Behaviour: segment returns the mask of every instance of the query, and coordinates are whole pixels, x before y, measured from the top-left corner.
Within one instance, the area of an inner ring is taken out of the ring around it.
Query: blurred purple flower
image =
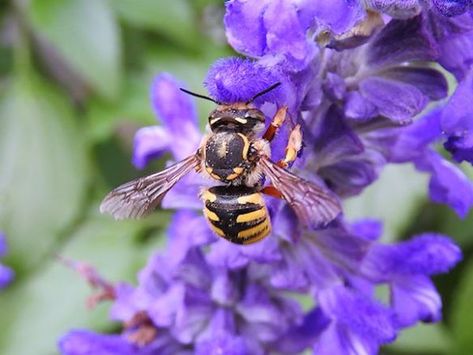
[[[0,264],[0,289],[3,288],[7,287],[12,281],[14,277],[14,271],[10,268],[2,264]],[[8,250],[8,248],[6,238],[4,234],[0,232],[0,257],[4,257]]]
[[[384,245],[378,241],[382,233],[382,222],[363,220],[351,223],[341,217],[322,230],[305,230],[285,202],[268,198],[267,202],[273,225],[272,235],[258,243],[246,246],[233,245],[211,234],[203,217],[192,209],[201,209],[197,194],[204,181],[191,174],[171,191],[162,206],[177,209],[168,231],[169,242],[166,250],[154,255],[138,277],[138,285],[115,284],[111,318],[124,324],[122,335],[107,336],[84,331],[73,331],[63,337],[59,345],[63,354],[237,354],[296,353],[311,348],[318,354],[375,354],[382,345],[393,341],[401,330],[418,322],[432,322],[441,319],[441,299],[429,277],[450,270],[461,258],[461,251],[447,236],[426,233],[395,245]],[[469,1],[399,1],[391,0],[314,2],[310,1],[250,1],[235,0],[226,2],[225,26],[228,40],[235,49],[252,59],[230,58],[219,59],[209,70],[205,84],[211,96],[222,104],[244,101],[275,82],[282,82],[277,89],[254,102],[269,118],[281,106],[288,105],[291,120],[302,125],[305,145],[302,157],[291,167],[297,174],[332,189],[341,199],[360,194],[376,179],[387,164],[409,163],[430,176],[428,190],[432,201],[446,204],[464,218],[473,205],[473,185],[456,165],[436,152],[436,143],[443,142],[456,161],[471,160],[471,110],[468,104],[472,92],[471,53],[455,54],[465,42],[469,45],[473,28]],[[176,161],[194,152],[201,140],[193,101],[179,90],[180,84],[168,74],[161,74],[153,82],[151,100],[163,126],[142,128],[135,137],[134,164],[141,168],[152,158],[168,150]],[[454,74],[461,83],[447,101],[448,85],[442,72],[434,67],[435,62]],[[277,160],[284,150],[287,133],[283,127],[272,144],[273,159]],[[388,303],[377,300],[375,289],[381,285],[387,286],[390,296]],[[290,294],[298,294],[314,305],[305,311]],[[375,21],[371,31],[363,32],[369,21]],[[365,10],[383,12],[374,17]],[[437,108],[426,113],[429,104]]]

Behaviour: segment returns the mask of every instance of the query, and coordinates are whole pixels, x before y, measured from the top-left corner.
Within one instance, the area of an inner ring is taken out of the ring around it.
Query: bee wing
[[[105,197],[100,206],[100,213],[109,213],[116,219],[135,218],[139,218],[148,214],[154,210],[159,204],[164,196],[177,182],[194,168],[196,168],[200,162],[200,158],[196,155],[192,155],[160,172],[144,177],[133,180],[118,187],[113,190]]]
[[[260,161],[264,174],[271,179],[273,186],[280,192],[282,196],[294,210],[297,216],[302,223],[313,228],[318,228],[327,224],[336,218],[342,211],[339,201],[335,194],[328,190],[318,186],[311,182],[297,176],[277,165],[266,157],[262,157]]]

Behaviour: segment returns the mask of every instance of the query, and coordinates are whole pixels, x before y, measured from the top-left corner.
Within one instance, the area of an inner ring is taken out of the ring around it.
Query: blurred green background
[[[92,311],[86,311],[84,300],[92,291],[77,274],[57,262],[56,254],[91,263],[110,281],[135,280],[135,274],[145,263],[150,254],[165,243],[165,231],[171,212],[164,211],[144,220],[117,222],[98,213],[98,205],[105,193],[120,183],[160,168],[167,157],[153,164],[145,171],[136,171],[130,163],[133,134],[138,127],[156,124],[149,102],[148,88],[154,75],[162,71],[170,72],[196,91],[203,92],[202,81],[210,64],[216,59],[234,53],[226,44],[222,23],[223,0],[19,0],[0,2],[0,230],[7,234],[10,252],[3,262],[16,270],[17,278],[9,288],[0,292],[0,355],[56,354],[56,340],[69,329],[85,327],[109,332],[119,326],[107,320],[108,304],[102,304]],[[396,166],[387,168],[380,180],[359,197],[347,202],[347,214],[351,217],[380,217],[386,221],[385,240],[390,241],[406,238],[416,233],[433,230],[452,235],[464,249],[465,261],[451,273],[435,279],[445,301],[444,323],[419,326],[403,333],[397,343],[382,350],[387,354],[473,354],[473,215],[461,222],[448,208],[426,202],[427,178],[414,172],[411,166]],[[202,100],[198,105],[203,124],[211,105]]]

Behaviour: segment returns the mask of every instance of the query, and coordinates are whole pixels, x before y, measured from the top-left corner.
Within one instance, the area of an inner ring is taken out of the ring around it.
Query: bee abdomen
[[[211,228],[217,235],[237,244],[248,244],[256,242],[267,236],[271,230],[271,224],[266,206],[261,194],[256,191],[256,189],[242,186],[216,186],[204,191],[201,197],[205,202],[204,214],[209,222]]]

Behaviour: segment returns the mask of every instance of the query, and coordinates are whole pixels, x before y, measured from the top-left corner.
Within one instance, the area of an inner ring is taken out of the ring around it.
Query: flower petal
[[[278,339],[274,345],[274,347],[282,353],[300,353],[302,352],[316,342],[322,332],[326,330],[330,322],[330,321],[323,313],[320,308],[316,308],[305,315],[302,323],[291,328],[288,333]]]
[[[174,214],[170,225],[167,234],[170,238],[168,246],[169,255],[173,256],[168,260],[170,267],[176,267],[181,264],[191,248],[201,245],[207,244],[215,240],[215,238],[209,228],[203,216],[192,211],[188,210],[179,210]]]
[[[382,72],[382,76],[388,78],[410,84],[414,86],[421,91],[421,92],[432,100],[439,100],[446,97],[448,93],[448,84],[444,75],[439,71],[431,68],[413,67],[397,67]]]
[[[451,17],[460,15],[467,11],[472,5],[471,0],[432,0],[432,2],[438,11],[444,16]]]
[[[378,112],[377,107],[373,104],[367,100],[357,91],[352,91],[347,94],[346,98],[345,109],[345,115],[349,118],[362,121],[368,120],[376,116]]]
[[[310,5],[306,11],[310,10],[316,18],[318,25],[327,28],[333,33],[337,35],[347,32],[365,17],[366,13],[362,5],[362,2],[357,0],[334,0],[330,1],[312,1]]]
[[[275,83],[284,81],[281,76],[274,72],[251,60],[233,57],[218,59],[210,68],[204,83],[212,97],[218,101],[224,103],[245,102],[249,100],[258,93],[266,89]],[[276,102],[285,103],[285,93],[281,86],[255,100],[255,104],[261,104],[265,102]]]
[[[265,51],[268,53],[277,55],[285,58],[284,64],[296,70],[301,70],[305,68],[314,57],[316,52],[316,46],[314,42],[307,39],[306,30],[299,21],[298,14],[298,10],[293,2],[284,0],[272,0],[264,13],[263,18],[264,27],[267,29],[266,38],[267,45]]]
[[[316,352],[322,354],[372,354],[376,353],[380,345],[393,340],[396,335],[396,330],[393,324],[394,320],[392,312],[387,308],[362,295],[348,289],[343,286],[337,286],[319,293],[317,299],[322,310],[333,322],[329,329],[322,334],[319,341],[314,348]]]
[[[85,330],[72,330],[60,339],[58,344],[60,351],[63,355],[128,355],[139,354],[132,345],[120,336],[116,335],[104,335]]]
[[[429,275],[447,272],[460,261],[462,256],[461,251],[457,245],[449,238],[440,234],[428,233],[415,236],[411,240],[393,245],[377,245],[373,246],[364,262],[364,272],[377,282],[386,282],[396,277],[408,275]]]
[[[13,270],[11,268],[4,265],[0,264],[0,289],[4,288],[10,284],[14,278],[15,274]]]
[[[444,159],[436,152],[430,151],[424,157],[417,159],[416,166],[419,170],[427,172],[431,174],[431,178],[429,184],[429,191],[430,197],[434,202],[447,204],[461,217],[465,217],[470,209],[473,205],[473,184],[460,169]]]
[[[140,128],[136,133],[134,139],[133,155],[132,162],[137,168],[142,169],[147,165],[150,160],[158,157],[165,152],[171,149],[172,140],[168,132],[163,127],[153,126]]]
[[[195,152],[201,139],[201,134],[198,128],[197,119],[197,113],[192,98],[178,89],[184,86],[180,83],[169,74],[164,73],[157,76],[154,80],[151,89],[151,100],[154,109],[157,115],[162,121],[173,143],[170,147],[176,159],[180,160]]]
[[[405,0],[401,1],[397,0],[365,0],[368,7],[373,10],[384,13],[394,18],[399,19],[406,19],[411,18],[419,14],[422,9],[420,5],[418,0]]]
[[[375,37],[370,43],[367,50],[367,63],[372,67],[379,68],[414,60],[432,60],[436,58],[437,54],[436,46],[430,33],[423,27],[423,23],[420,16],[407,20],[391,20]]]
[[[403,327],[413,326],[417,321],[430,322],[435,322],[441,320],[441,311],[442,305],[441,298],[431,280],[427,277],[419,275],[402,278],[393,283],[391,287],[391,300],[396,316],[396,322],[398,326]]]
[[[266,30],[263,24],[263,15],[265,10],[270,3],[270,0],[258,1],[248,1],[234,0],[226,2],[226,10],[224,20],[227,38],[232,47],[239,52],[254,57],[263,56],[266,45]]]
[[[380,114],[394,121],[402,122],[412,118],[424,109],[428,102],[428,98],[415,86],[393,80],[376,77],[371,77],[364,80],[360,83],[360,92],[370,103],[377,107]],[[399,96],[404,99],[399,100]]]
[[[4,257],[8,250],[8,247],[6,239],[5,234],[4,234],[0,232],[0,257]]]

